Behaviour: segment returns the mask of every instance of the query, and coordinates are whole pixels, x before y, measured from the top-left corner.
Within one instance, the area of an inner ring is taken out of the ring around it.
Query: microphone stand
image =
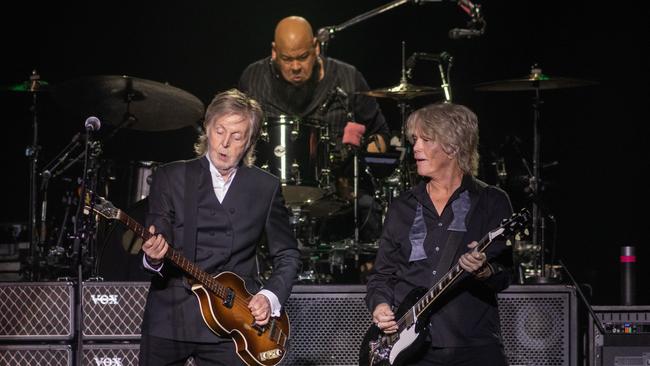
[[[83,168],[79,198],[73,225],[73,254],[72,252],[73,266],[77,271],[76,316],[76,363],[80,366],[83,358],[83,284],[84,250],[82,244],[82,240],[86,245],[91,271],[91,277],[94,277],[95,265],[93,264],[95,253],[92,243],[94,234],[94,220],[91,219],[92,211],[88,215],[84,215],[84,207],[88,193],[93,193],[96,185],[96,158],[101,153],[101,148],[98,141],[92,141],[92,128],[86,127],[86,140],[83,155],[84,159]],[[89,200],[91,208],[95,201],[91,198]]]
[[[41,216],[40,244],[44,245],[47,233],[46,220],[47,220],[48,190],[50,179],[61,173],[54,174],[51,172],[58,168],[79,145],[78,141],[80,136],[78,132],[67,145],[47,164],[39,174],[41,178],[41,186],[40,190],[42,195]]]

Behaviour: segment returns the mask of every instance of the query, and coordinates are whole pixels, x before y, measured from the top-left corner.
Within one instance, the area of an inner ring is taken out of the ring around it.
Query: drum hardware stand
[[[137,117],[129,112],[131,100],[127,101],[127,111],[125,112],[123,117],[119,124],[112,130],[110,134],[109,134],[101,140],[105,142],[111,139],[122,129],[137,123],[138,119]]]
[[[38,144],[38,124],[39,120],[38,109],[38,93],[41,84],[40,75],[34,69],[29,79],[29,89],[32,99],[32,103],[30,109],[32,116],[32,144],[26,148],[25,154],[29,161],[29,168],[30,172],[29,179],[29,211],[28,228],[30,244],[30,280],[34,281],[37,280],[38,264],[39,260],[37,251],[39,243],[43,240],[37,233],[37,201],[38,197],[37,190],[37,170],[39,154],[41,148]]]
[[[324,152],[323,157],[324,161],[322,163],[323,167],[320,172],[320,176],[319,183],[320,187],[326,192],[325,195],[330,194],[336,189],[333,186],[332,177],[330,167],[330,160],[331,158],[329,153],[330,141],[329,131],[329,127],[326,123],[322,123],[320,127],[321,133],[320,139],[322,146],[325,146],[326,151]]]
[[[354,152],[353,161],[353,184],[354,204],[353,208],[354,216],[354,244],[355,248],[358,247],[359,239],[359,234],[358,203],[359,199],[358,192],[359,168],[358,157],[359,153],[358,152],[359,148],[353,148],[353,154]],[[354,259],[356,260],[358,256],[356,254]]]
[[[146,97],[142,92],[136,91],[133,87],[133,79],[129,78],[126,78],[126,84],[123,97],[123,101],[125,104],[125,111],[123,115],[121,120],[110,133],[102,140],[105,142],[111,139],[118,132],[122,129],[130,127],[138,122],[138,118],[132,113],[130,108],[133,101],[141,101],[146,99]]]
[[[452,103],[452,94],[449,80],[451,68],[453,64],[453,57],[449,56],[447,63],[447,68],[446,73],[443,67],[443,63],[438,61],[438,67],[441,79],[441,86],[445,94],[445,103]],[[444,52],[440,54],[442,58],[442,55],[446,53]]]
[[[441,88],[444,92],[445,98],[445,103],[452,103],[452,93],[449,80],[450,71],[453,64],[453,57],[447,52],[444,51],[439,54],[435,54],[420,52],[416,52],[411,55],[406,62],[406,78],[411,80],[415,66],[419,60],[423,60],[432,61],[436,63],[438,67],[438,71],[440,75],[441,83]]]
[[[545,223],[540,204],[540,195],[542,185],[540,163],[540,157],[541,135],[540,129],[542,98],[541,100],[539,81],[537,81],[532,104],[533,114],[533,166],[532,175],[529,181],[529,185],[532,198],[532,246],[540,248],[539,272],[539,276],[530,278],[529,282],[542,284],[555,282],[553,278],[547,276],[545,261],[545,250],[544,235]],[[536,80],[542,78],[542,70],[536,64],[531,67],[531,78]]]
[[[359,150],[365,145],[363,135],[359,142],[359,146],[349,145],[353,152],[353,207],[354,229],[354,236],[352,245],[354,249],[355,257],[355,266],[358,266],[359,254],[359,194]],[[354,109],[351,104],[349,96],[339,87],[337,87],[336,97],[343,106],[346,112],[347,121],[354,121]],[[342,263],[341,268],[344,267]]]
[[[415,184],[411,180],[411,173],[409,163],[409,158],[411,155],[411,149],[406,137],[406,130],[407,110],[410,110],[410,107],[403,98],[398,101],[398,106],[400,110],[401,126],[400,144],[402,148],[400,159],[400,163],[397,168],[402,174],[401,178],[404,183],[404,191],[409,189]],[[403,40],[401,46],[401,72],[400,85],[407,85],[408,80],[407,75],[405,53],[405,43]]]

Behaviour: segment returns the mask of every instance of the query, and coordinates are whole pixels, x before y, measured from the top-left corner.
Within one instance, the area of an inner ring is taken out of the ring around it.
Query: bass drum
[[[303,205],[312,203],[323,196],[323,191],[321,183],[327,174],[328,146],[327,148],[328,132],[327,125],[313,120],[302,120],[298,118],[281,115],[277,117],[267,117],[263,124],[260,138],[257,144],[257,162],[262,168],[279,177],[283,185],[283,194],[287,205]]]

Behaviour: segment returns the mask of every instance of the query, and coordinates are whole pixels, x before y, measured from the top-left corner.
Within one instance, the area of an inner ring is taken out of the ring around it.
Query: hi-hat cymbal
[[[480,83],[475,85],[475,90],[482,91],[522,91],[543,90],[568,88],[588,86],[598,84],[594,81],[563,77],[552,77],[539,73],[531,73],[530,75],[517,79],[509,79]]]
[[[442,89],[440,88],[425,86],[419,86],[403,82],[398,85],[398,86],[371,90],[363,92],[359,92],[357,93],[381,98],[388,98],[396,100],[407,100],[422,96],[442,93]]]
[[[126,76],[112,76],[91,76],[65,82],[54,87],[53,92],[55,100],[59,102],[65,110],[82,119],[92,115],[115,127],[144,131],[162,131],[176,129],[197,124],[202,118],[204,110],[204,105],[197,97],[179,88],[158,82]]]
[[[16,84],[5,86],[0,87],[0,90],[16,92],[21,92],[40,93],[49,91],[49,83],[41,80],[36,79],[32,80],[26,81]]]

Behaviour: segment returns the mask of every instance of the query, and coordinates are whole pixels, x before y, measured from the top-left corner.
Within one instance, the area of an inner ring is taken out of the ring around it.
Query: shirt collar
[[[238,169],[238,166],[235,167],[229,177],[228,181],[226,182],[223,177],[222,175],[215,166],[214,166],[209,157],[209,154],[206,154],[205,156],[209,164],[209,169],[211,173],[212,176],[217,178],[227,183],[231,182],[235,175]]]
[[[465,191],[469,191],[470,195],[476,194],[480,189],[476,180],[472,175],[468,174],[464,174],[462,179],[461,184],[452,194],[449,199],[449,202],[451,202],[458,198],[459,194]],[[419,183],[412,191],[417,200],[423,204],[430,202],[426,188],[427,181],[424,179],[419,182]]]

